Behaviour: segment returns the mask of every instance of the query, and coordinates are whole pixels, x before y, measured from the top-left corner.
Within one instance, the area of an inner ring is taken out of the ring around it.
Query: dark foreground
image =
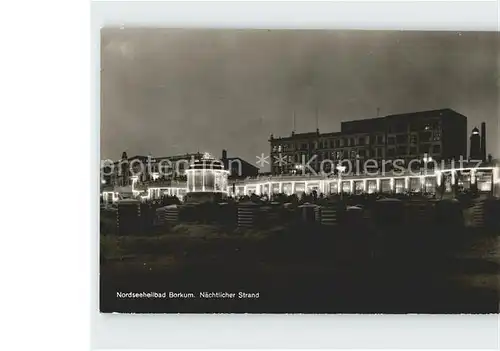
[[[499,247],[497,234],[470,230],[459,233],[419,233],[416,229],[391,233],[329,232],[313,231],[307,235],[278,231],[267,233],[244,232],[230,235],[222,234],[217,227],[181,226],[169,234],[146,237],[103,237],[101,245],[100,308],[102,312],[147,313],[497,313],[499,304]],[[167,298],[119,298],[116,293],[166,292]],[[200,298],[199,292],[220,292],[235,293],[235,298]],[[195,298],[168,298],[169,293],[193,293]],[[238,292],[259,293],[259,298],[238,298]]]

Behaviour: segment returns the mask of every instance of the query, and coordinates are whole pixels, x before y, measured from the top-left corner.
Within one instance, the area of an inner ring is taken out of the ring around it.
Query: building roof
[[[139,155],[134,155],[136,156],[128,157],[128,160],[139,159],[147,159],[148,157],[149,156]]]
[[[187,153],[183,155],[157,157],[150,155],[144,156],[146,155],[137,155],[130,157],[127,158],[128,161],[137,159],[142,160],[147,160],[149,156],[153,160],[180,159],[191,158],[192,156],[196,157],[198,156],[202,156],[202,154],[198,152],[195,153]],[[121,158],[120,160],[114,161],[114,164],[118,164],[118,163],[122,162]]]
[[[288,139],[290,140],[294,139],[294,140],[298,139],[302,139],[315,138],[319,135],[321,135],[317,132],[313,132],[297,133],[291,132],[293,133],[289,136],[281,137],[275,137],[271,135],[272,140],[284,140]]]
[[[345,135],[362,134],[367,134],[371,132],[381,131],[385,130],[386,122],[388,120],[399,119],[414,118],[419,116],[434,115],[438,114],[441,115],[451,115],[464,116],[457,112],[449,108],[442,108],[444,109],[427,110],[412,112],[388,115],[382,117],[368,118],[346,121],[341,121],[341,131],[337,132],[319,133],[320,132],[293,133],[289,136],[279,137],[274,137],[271,135],[270,141],[282,141],[304,139],[322,137],[333,137]]]
[[[438,114],[445,114],[445,113],[449,114],[450,112],[454,114],[459,114],[459,113],[449,108],[442,108],[444,109],[426,110],[412,112],[396,114],[389,115],[385,116],[385,118],[390,117],[395,117],[412,116],[419,115]]]
[[[199,152],[195,152],[197,153],[188,153],[181,155],[168,156],[158,157],[152,157],[157,160],[170,159],[182,159],[188,157],[192,157],[203,156],[203,154]]]
[[[239,160],[241,162],[251,166],[252,167],[258,170],[259,168],[247,161],[239,157],[226,157],[224,161],[230,161],[228,162],[235,160]]]

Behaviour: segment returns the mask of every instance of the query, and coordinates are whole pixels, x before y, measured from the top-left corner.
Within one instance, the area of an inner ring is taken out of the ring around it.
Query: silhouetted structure
[[[479,131],[476,126],[472,131],[471,135],[470,136],[470,147],[469,158],[472,160],[478,160],[482,159],[481,152],[481,137],[479,133]]]
[[[487,161],[486,146],[486,124],[487,123],[483,122],[481,124],[481,160],[483,161]]]
[[[227,150],[223,149],[222,152],[222,156],[221,161],[223,162],[224,168],[230,172],[229,177],[230,179],[252,177],[257,176],[259,172],[259,168],[252,164],[246,161],[239,157],[227,157]]]

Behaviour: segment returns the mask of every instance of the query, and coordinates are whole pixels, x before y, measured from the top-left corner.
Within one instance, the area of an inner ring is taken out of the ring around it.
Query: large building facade
[[[383,159],[400,159],[406,163],[416,159],[423,160],[425,156],[436,161],[448,162],[454,160],[467,159],[467,117],[450,109],[436,110],[408,113],[369,119],[341,122],[341,131],[332,133],[321,133],[317,130],[311,133],[293,133],[287,137],[275,137],[271,135],[270,141],[271,153],[271,159],[281,161],[271,164],[271,174],[294,174],[302,171],[304,160],[310,164],[311,168],[318,172],[323,161],[323,170],[328,172],[333,165],[343,160],[349,160],[353,164],[362,164],[367,160],[375,160],[380,165]]]
[[[170,156],[162,157],[158,157],[139,155],[128,157],[125,151],[120,160],[102,165],[101,174],[101,180],[104,185],[113,186],[130,186],[133,180],[140,182],[156,181],[160,179],[164,180],[181,179],[185,179],[185,171],[189,168],[189,164],[194,160],[202,158],[204,154],[198,153],[191,153],[183,155]]]

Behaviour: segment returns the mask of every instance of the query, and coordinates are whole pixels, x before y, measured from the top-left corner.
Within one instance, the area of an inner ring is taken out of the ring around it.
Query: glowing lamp
[[[437,186],[441,186],[441,182],[442,180],[441,176],[441,172],[440,170],[436,170],[435,172],[436,178],[436,184]]]
[[[425,154],[423,158],[423,161],[426,163],[434,161],[432,160],[434,159],[430,156],[427,155],[429,154]]]
[[[470,180],[471,184],[475,184],[476,182],[476,173],[474,169],[471,169],[470,174]]]
[[[206,152],[205,151],[203,155],[202,158],[202,159],[207,160],[213,159],[212,155],[210,153]]]
[[[493,171],[493,183],[496,184],[500,184],[500,167],[494,167],[492,173]]]

